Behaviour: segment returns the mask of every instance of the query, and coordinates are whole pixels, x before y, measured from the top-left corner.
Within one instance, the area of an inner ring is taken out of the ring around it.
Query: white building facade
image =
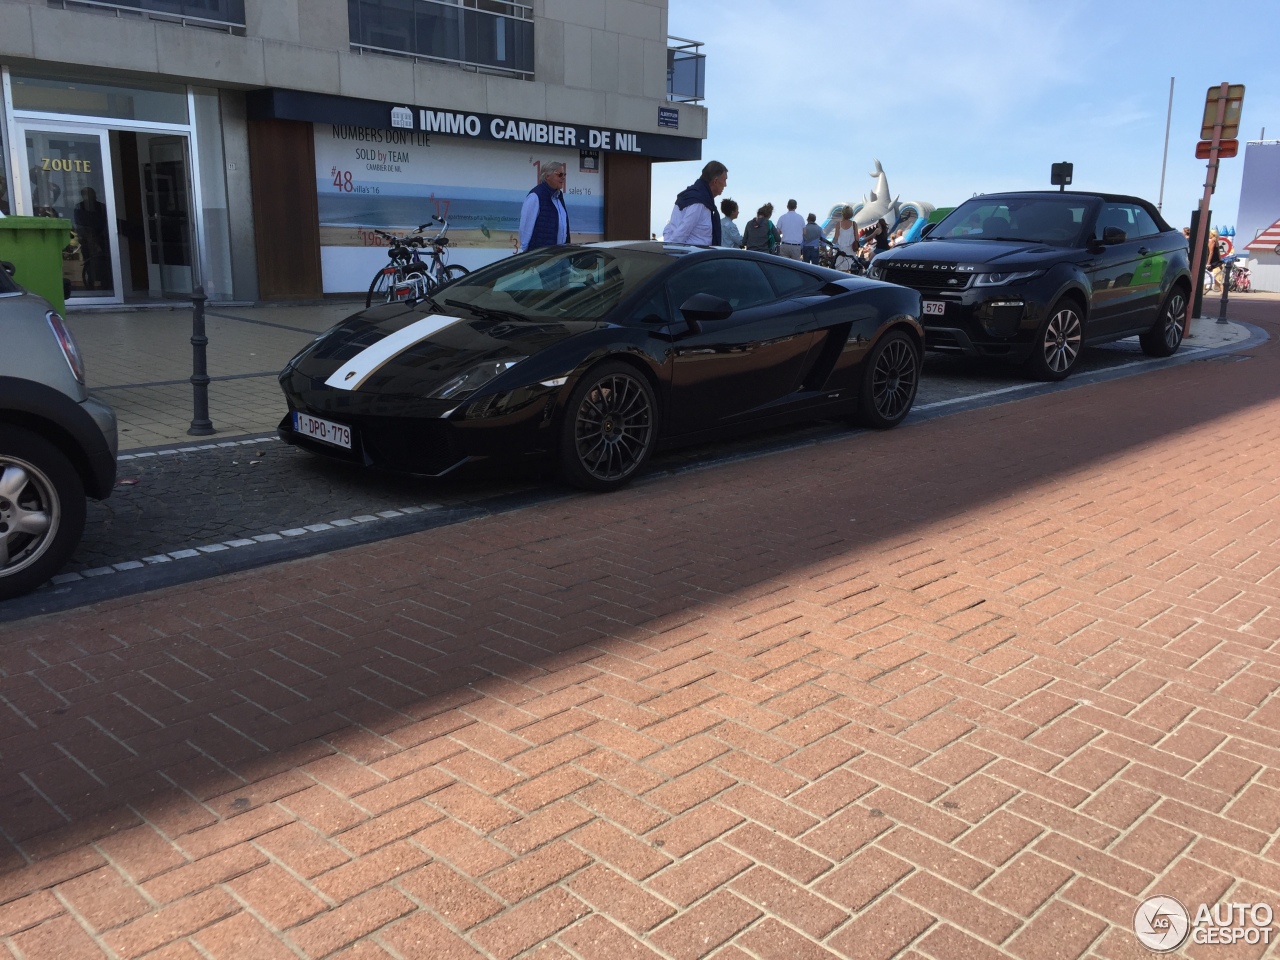
[[[1239,209],[1236,220],[1235,250],[1249,267],[1252,288],[1259,291],[1280,292],[1280,141],[1251,141],[1246,144]]]
[[[708,118],[700,102],[703,59],[695,44],[668,41],[666,0],[0,0],[0,212],[70,219],[75,234],[62,255],[74,302],[109,303],[187,296],[198,282],[212,299],[287,299],[362,292],[387,257],[382,233],[403,233],[437,216],[448,220],[453,261],[473,268],[512,252],[520,205],[547,161],[568,164],[567,199],[573,240],[647,238],[651,163],[700,158]]]

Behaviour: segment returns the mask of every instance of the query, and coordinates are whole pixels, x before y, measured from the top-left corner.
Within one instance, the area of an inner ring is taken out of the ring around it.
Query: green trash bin
[[[61,315],[65,313],[63,270],[63,249],[69,244],[71,233],[71,222],[65,219],[42,217],[10,217],[0,218],[0,259],[15,264],[14,279],[25,288],[47,299]]]

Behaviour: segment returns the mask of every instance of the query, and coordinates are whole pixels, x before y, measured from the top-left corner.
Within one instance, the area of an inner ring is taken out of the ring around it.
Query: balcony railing
[[[348,0],[351,44],[354,49],[441,61],[478,69],[532,79],[534,71],[534,28],[532,7],[512,0]]]
[[[669,36],[667,54],[667,97],[668,101],[696,103],[705,99],[705,54],[699,52],[703,42]]]
[[[176,22],[197,26],[210,27],[243,35],[246,23],[244,0],[48,0],[49,6],[64,9],[88,8],[123,16],[131,15]]]

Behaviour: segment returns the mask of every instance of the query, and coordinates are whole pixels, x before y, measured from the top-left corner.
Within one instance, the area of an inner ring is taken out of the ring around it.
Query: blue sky
[[[1206,89],[1224,81],[1246,84],[1239,158],[1224,161],[1213,201],[1213,225],[1235,224],[1245,140],[1280,138],[1280,0],[1247,0],[1225,4],[1172,0],[1159,4],[1112,0],[894,0],[876,5],[845,0],[670,0],[668,33],[706,42],[709,127],[702,158],[722,160],[731,170],[726,195],[737,199],[747,217],[768,200],[781,211],[790,197],[821,217],[837,201],[857,202],[873,185],[874,159],[881,160],[893,195],[946,207],[976,193],[1010,189],[1049,189],[1049,164],[1066,159],[1074,164],[1073,188],[1133,194],[1158,201],[1171,76],[1176,78],[1162,212],[1174,226],[1186,225],[1203,192],[1205,162],[1194,159]],[[676,193],[697,177],[702,162],[654,164],[652,229],[660,235]]]

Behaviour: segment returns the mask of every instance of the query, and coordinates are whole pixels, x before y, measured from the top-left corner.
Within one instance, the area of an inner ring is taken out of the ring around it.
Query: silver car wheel
[[[0,576],[11,576],[37,562],[55,540],[61,521],[61,506],[56,487],[48,476],[35,465],[12,456],[0,456]]]
[[[1071,368],[1080,351],[1082,336],[1082,327],[1080,319],[1075,310],[1068,306],[1064,306],[1051,317],[1045,329],[1043,340],[1044,357],[1046,366],[1055,373],[1063,373]]]
[[[1180,344],[1182,337],[1182,330],[1183,316],[1186,310],[1185,298],[1175,290],[1170,296],[1167,302],[1164,318],[1163,338],[1170,353],[1174,352]]]

